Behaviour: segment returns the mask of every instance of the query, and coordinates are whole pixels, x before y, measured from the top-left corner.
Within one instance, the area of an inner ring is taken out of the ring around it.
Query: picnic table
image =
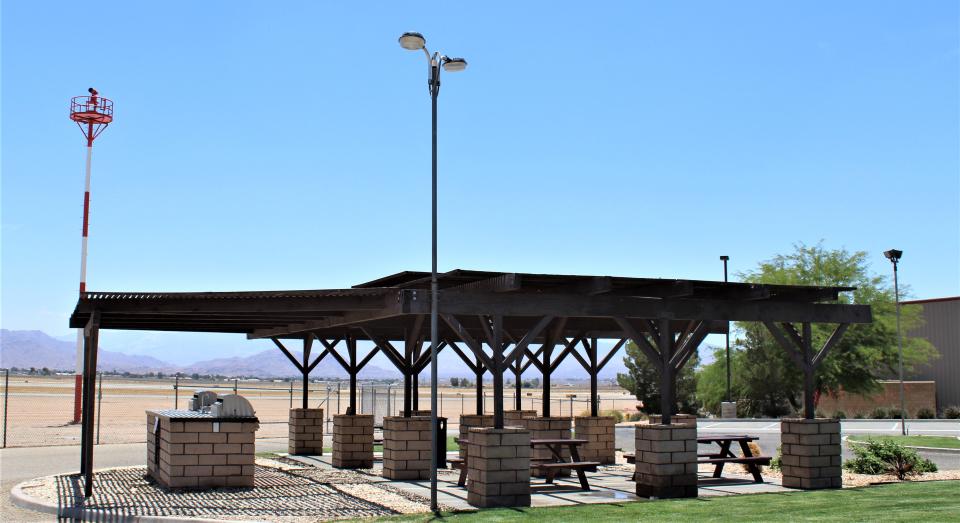
[[[697,442],[703,444],[715,443],[720,447],[718,452],[706,454],[698,454],[698,463],[706,463],[716,465],[712,476],[719,479],[726,463],[735,463],[745,465],[757,484],[764,482],[760,473],[760,465],[769,465],[771,458],[767,456],[754,456],[748,444],[760,438],[747,435],[711,435],[709,436],[698,436]],[[737,457],[731,450],[731,446],[735,443],[739,443],[742,455]]]
[[[537,462],[536,468],[546,469],[546,483],[551,484],[559,471],[565,469],[571,469],[576,471],[582,490],[590,491],[590,487],[586,477],[585,470],[595,470],[600,463],[596,462],[581,461],[577,447],[588,443],[587,439],[567,438],[557,439],[531,439],[531,447],[542,446],[547,447],[553,456],[553,461]],[[570,449],[570,461],[566,460],[561,453],[564,446]]]
[[[718,452],[697,455],[699,464],[711,464],[716,465],[712,477],[717,478],[721,477],[723,468],[726,463],[735,463],[745,465],[754,478],[755,483],[762,483],[763,479],[760,473],[760,466],[770,464],[771,458],[767,456],[755,456],[750,449],[748,443],[760,438],[746,435],[711,435],[697,437],[698,444],[708,444],[715,443],[720,447]],[[732,452],[731,448],[734,443],[738,443],[741,449],[742,455],[738,456]],[[635,454],[624,454],[628,463],[636,463]],[[631,479],[636,481],[636,471]]]
[[[557,439],[531,439],[530,447],[545,446],[551,451],[552,458],[543,458],[531,461],[537,461],[536,467],[547,470],[546,483],[551,484],[559,471],[565,469],[576,470],[582,489],[589,491],[590,487],[585,474],[585,470],[594,470],[601,464],[597,462],[589,462],[581,461],[579,456],[578,447],[589,442],[585,439],[565,438]],[[458,486],[465,486],[467,471],[467,463],[465,459],[457,458],[448,459],[452,467],[460,470],[458,481]],[[570,460],[565,459],[562,454],[563,447],[568,447],[570,451]],[[468,445],[469,441],[465,439],[458,439],[457,443],[461,446]]]

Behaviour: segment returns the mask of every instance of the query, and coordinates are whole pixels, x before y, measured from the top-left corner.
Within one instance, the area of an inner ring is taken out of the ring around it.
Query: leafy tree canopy
[[[851,325],[844,336],[823,361],[816,373],[817,394],[837,394],[841,389],[854,394],[871,393],[879,390],[878,379],[895,375],[898,363],[894,288],[890,277],[870,273],[867,252],[850,252],[844,249],[826,250],[821,243],[814,246],[798,244],[792,253],[778,256],[760,264],[756,270],[739,274],[741,280],[755,283],[857,287],[855,291],[841,294],[839,302],[871,305],[873,323]],[[762,324],[737,321],[731,355],[733,399],[737,400],[740,414],[750,416],[780,416],[800,410],[802,403],[802,373]],[[713,362],[704,368],[699,381],[698,396],[708,411],[718,412],[726,390],[725,360],[721,351]],[[904,370],[908,372],[938,356],[936,350],[925,339],[904,337]],[[919,306],[902,306],[902,332],[918,327],[923,323]],[[836,326],[832,324],[813,324],[814,348],[820,348]],[[910,291],[901,285],[901,298]]]
[[[653,364],[631,340],[625,347],[626,353],[624,360],[628,373],[618,373],[617,380],[620,387],[632,392],[643,404],[643,413],[661,413],[660,374],[659,368]],[[698,354],[694,354],[679,373],[676,378],[677,404],[674,408],[674,412],[678,412],[695,414],[700,407],[696,397],[697,383],[697,377],[694,370],[699,362]]]

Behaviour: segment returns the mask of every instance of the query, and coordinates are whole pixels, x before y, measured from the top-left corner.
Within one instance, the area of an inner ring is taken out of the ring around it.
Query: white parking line
[[[777,423],[772,423],[769,425],[762,428],[762,429],[766,429],[779,428],[780,426],[780,422],[775,422]]]

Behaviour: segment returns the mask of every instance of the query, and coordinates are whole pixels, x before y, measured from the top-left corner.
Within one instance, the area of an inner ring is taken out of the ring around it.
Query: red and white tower
[[[94,141],[100,134],[113,120],[113,101],[100,97],[98,92],[93,88],[88,88],[89,95],[72,97],[70,108],[70,119],[78,124],[86,139],[87,147],[85,170],[85,188],[83,204],[83,213],[81,263],[79,291],[81,295],[85,292],[88,241],[92,150]],[[83,329],[78,329],[77,336],[75,390],[73,422],[79,424],[81,416],[81,399],[83,364]]]

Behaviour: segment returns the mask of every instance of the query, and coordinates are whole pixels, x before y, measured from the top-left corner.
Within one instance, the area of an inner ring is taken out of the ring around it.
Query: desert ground
[[[71,423],[73,408],[73,376],[26,376],[10,375],[9,390],[0,390],[0,402],[5,398],[5,439],[7,447],[14,447],[79,444],[80,439],[79,425]],[[180,380],[179,391],[174,390],[174,379],[124,379],[109,377],[103,378],[97,411],[99,443],[133,443],[146,441],[145,410],[184,408],[196,389],[211,389],[221,393],[234,393],[234,380],[219,382]],[[237,393],[249,399],[261,422],[258,438],[287,437],[288,409],[302,405],[302,384],[266,381],[237,381]],[[359,382],[360,412],[382,416],[399,414],[402,408],[402,386]],[[476,410],[475,387],[454,388],[446,386],[439,389],[440,415],[448,418],[450,429],[457,427],[460,413],[474,414]],[[348,400],[348,384],[344,382],[310,383],[310,407],[324,408],[328,415],[345,412]],[[589,388],[562,385],[552,388],[551,415],[582,415],[588,410]],[[608,386],[600,389],[601,411],[612,410],[634,413],[637,400],[620,388]],[[522,404],[523,409],[542,409],[542,393],[537,388],[523,391]],[[428,387],[419,387],[420,408],[429,409],[430,392]],[[488,383],[485,389],[485,411],[490,414],[492,406],[492,390]],[[506,409],[514,407],[514,391],[510,389],[505,392]]]

